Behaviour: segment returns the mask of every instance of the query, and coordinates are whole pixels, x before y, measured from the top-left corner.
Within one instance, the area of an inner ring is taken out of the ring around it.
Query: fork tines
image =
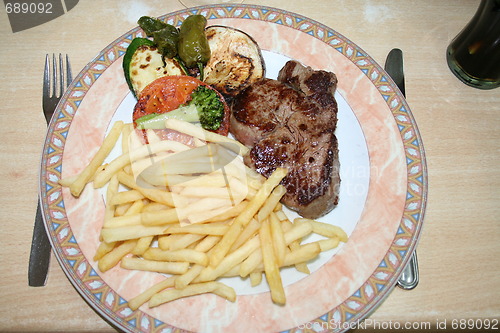
[[[43,82],[43,87],[42,104],[45,117],[48,123],[49,122],[59,101],[61,98],[66,87],[68,87],[72,81],[71,68],[68,55],[66,55],[66,60],[64,65],[63,56],[59,53],[59,60],[57,65],[55,53],[52,56],[52,66],[50,66],[50,59],[48,53],[46,57]],[[64,75],[64,67],[65,69],[66,75]]]
[[[56,55],[52,53],[52,66],[50,66],[50,59],[49,54],[46,54],[45,68],[44,73],[43,92],[44,96],[51,97],[61,97],[66,87],[71,83],[72,79],[71,68],[68,55],[65,56],[66,60],[64,65],[64,63],[62,54],[59,54],[59,62],[57,65],[56,59]],[[64,76],[64,70],[67,73]]]

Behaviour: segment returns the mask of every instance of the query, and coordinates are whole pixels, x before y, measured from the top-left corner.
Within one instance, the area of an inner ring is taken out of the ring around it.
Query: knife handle
[[[401,288],[405,290],[412,290],[418,285],[419,281],[419,275],[417,255],[415,250],[412,254],[410,260],[405,268],[397,282],[397,285]]]

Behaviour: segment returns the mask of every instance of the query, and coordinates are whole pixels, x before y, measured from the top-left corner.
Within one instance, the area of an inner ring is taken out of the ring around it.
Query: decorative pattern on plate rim
[[[326,43],[354,63],[373,83],[389,106],[399,129],[406,155],[408,184],[405,208],[397,233],[387,253],[371,276],[357,291],[338,306],[307,325],[305,329],[294,328],[285,332],[346,331],[351,323],[361,320],[374,310],[394,286],[415,247],[422,227],[427,197],[427,172],[423,145],[416,123],[404,98],[394,83],[374,60],[355,44],[342,35],[320,23],[303,16],[275,8],[249,5],[221,6],[216,5],[197,7],[176,12],[159,17],[169,23],[178,26],[186,16],[193,14],[202,14],[209,19],[222,18],[233,18],[259,20],[282,25],[301,31]],[[64,95],[55,112],[56,116],[51,122],[43,150],[40,184],[43,212],[47,230],[59,263],[72,282],[82,295],[94,308],[122,329],[133,332],[185,332],[151,317],[139,310],[133,311],[127,306],[127,302],[108,286],[91,266],[81,252],[69,225],[59,184],[62,168],[62,156],[71,121],[86,93],[103,72],[115,61],[124,54],[132,39],[136,37],[144,37],[140,28],[135,28],[114,41],[80,72]]]

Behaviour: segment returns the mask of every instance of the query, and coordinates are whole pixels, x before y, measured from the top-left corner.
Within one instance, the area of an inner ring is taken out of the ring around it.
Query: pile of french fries
[[[150,308],[180,298],[211,292],[233,302],[236,298],[236,290],[218,281],[221,277],[235,277],[248,278],[252,286],[260,285],[264,275],[269,286],[272,302],[285,305],[286,299],[279,269],[293,265],[298,271],[309,274],[307,262],[317,257],[320,252],[330,250],[347,241],[347,235],[340,227],[303,218],[290,221],[279,201],[286,191],[280,183],[287,173],[286,169],[278,168],[266,179],[243,164],[241,156],[249,150],[237,141],[202,129],[196,125],[174,119],[166,120],[166,127],[181,136],[182,140],[166,140],[158,138],[153,130],[147,133],[148,143],[144,143],[131,125],[119,121],[115,123],[90,163],[77,175],[61,179],[60,184],[68,188],[73,196],[78,197],[89,182],[96,188],[107,187],[105,196],[106,204],[99,245],[94,257],[100,271],[104,272],[118,265],[124,269],[158,272],[166,278],[129,301],[130,308],[134,310],[147,302]],[[104,162],[121,137],[121,155],[106,163]],[[307,243],[303,240],[313,233],[323,236],[321,240]]]

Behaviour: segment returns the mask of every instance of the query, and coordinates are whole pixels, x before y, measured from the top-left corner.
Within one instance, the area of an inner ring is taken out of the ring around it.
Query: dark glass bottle
[[[471,20],[459,34],[452,41],[447,50],[447,59],[448,65],[453,73],[462,81],[466,84],[481,89],[493,89],[500,86],[500,0],[482,0],[477,11]]]

